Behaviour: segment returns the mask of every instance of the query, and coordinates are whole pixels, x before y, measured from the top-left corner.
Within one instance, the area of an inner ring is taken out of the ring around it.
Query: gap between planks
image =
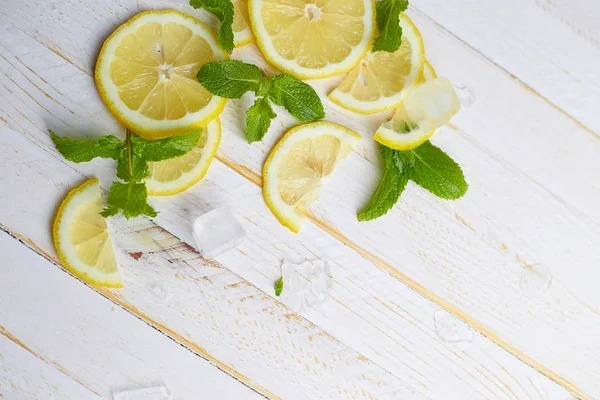
[[[500,65],[464,40],[417,8],[411,6],[410,10],[423,18],[428,20],[438,28],[454,38],[479,56],[487,61],[494,66],[502,71],[527,91],[539,98],[555,110],[562,114],[575,123],[579,127],[596,139],[600,139],[600,133],[597,133],[572,115],[544,96],[522,80],[511,73],[505,68]]]
[[[470,325],[493,342],[510,353],[579,397],[586,399],[590,398],[571,382],[536,361],[502,339],[484,325],[473,319],[467,314],[428,290],[417,282],[397,270],[391,265],[350,240],[334,227],[311,213],[306,216],[318,227],[336,240],[342,243],[426,298]],[[266,390],[250,383],[249,379],[233,370],[222,363],[214,358],[199,346],[188,341],[169,329],[152,320],[132,306],[125,305],[119,302],[118,297],[103,289],[98,291],[157,329],[164,329],[163,333],[175,341],[188,347],[201,357],[205,358],[223,370],[250,387],[272,398],[279,398]],[[505,73],[524,88],[567,117],[596,138],[600,138],[595,132],[503,68],[489,58],[419,10],[411,6],[411,9],[434,24],[466,46],[475,53]],[[216,158],[231,169],[257,186],[262,187],[262,177],[251,169],[235,162],[217,153]],[[91,74],[55,49],[50,47],[36,38],[31,36],[17,27],[14,27],[57,55],[70,64],[87,75],[92,76]],[[52,262],[57,263],[29,240],[18,238]],[[32,137],[27,136],[29,141],[35,142]],[[0,224],[0,229],[5,229]]]
[[[16,233],[11,231],[0,223],[0,229],[19,242],[63,271],[117,305],[163,335],[209,362],[244,385],[265,397],[274,400],[283,400],[268,390],[256,384],[250,379],[209,354],[204,348],[186,339],[167,327],[159,323],[137,309],[135,306],[123,303],[118,296],[106,288],[92,286],[77,277],[63,267],[59,260],[56,260],[33,242],[33,241]],[[48,363],[49,362],[34,352],[16,338],[11,335],[0,326],[0,334],[2,334],[41,360]],[[67,373],[59,366],[52,363],[63,373]],[[156,225],[160,229],[172,235],[171,233]],[[224,267],[219,264],[220,268],[226,268]],[[81,382],[76,381],[84,386]],[[386,368],[385,371],[389,372]]]

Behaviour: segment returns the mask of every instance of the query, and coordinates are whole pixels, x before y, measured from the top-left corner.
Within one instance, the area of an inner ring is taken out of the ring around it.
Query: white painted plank
[[[262,396],[164,335],[62,271],[50,262],[5,232],[0,231],[0,251],[2,258],[0,289],[0,367],[0,395],[4,393],[6,399],[25,398],[63,398],[67,399],[110,398],[113,391],[165,385],[176,399],[192,399],[200,396],[210,398],[260,399]],[[55,392],[56,397],[41,395],[47,389],[49,394]],[[23,396],[12,397],[12,393]]]
[[[0,331],[0,398],[8,400],[43,399],[62,399],[67,400],[75,398],[82,399],[100,399],[100,396],[61,372],[53,366],[40,359],[16,342],[5,336],[5,332]]]
[[[191,218],[219,205],[235,205],[235,199],[243,198],[248,205],[238,210],[249,236],[239,250],[220,256],[217,260],[271,295],[281,259],[296,260],[325,258],[331,261],[335,284],[327,303],[301,315],[334,336],[327,336],[312,325],[286,334],[290,322],[308,323],[288,311],[283,320],[274,320],[272,316],[277,311],[263,294],[257,295],[242,281],[229,277],[215,267],[208,268],[184,247],[172,243],[172,250],[158,253],[146,236],[158,235],[164,246],[169,236],[145,221],[128,226],[119,221],[114,222],[118,247],[128,249],[137,260],[126,258],[121,260],[126,274],[125,290],[103,292],[169,332],[187,345],[204,351],[278,395],[293,396],[278,386],[282,382],[300,386],[304,393],[313,393],[306,380],[314,381],[315,357],[328,365],[337,365],[336,369],[317,376],[329,383],[338,381],[350,365],[336,359],[339,349],[332,355],[329,340],[338,340],[360,352],[358,360],[364,363],[369,359],[400,377],[402,383],[384,382],[381,391],[390,386],[398,393],[415,391],[425,397],[434,399],[448,393],[457,398],[477,399],[486,396],[502,398],[538,398],[538,390],[552,398],[561,399],[568,397],[567,392],[480,335],[476,335],[472,343],[447,344],[435,334],[434,313],[440,309],[313,226],[298,237],[279,228],[260,199],[260,190],[216,161],[204,181],[189,192],[172,198],[152,199],[154,206],[162,212],[156,222],[189,240],[189,222]],[[0,223],[50,255],[54,253],[48,234],[37,227],[52,217],[52,208],[64,194],[66,182],[77,182],[79,175],[14,132],[8,131],[3,148],[13,147],[4,154],[5,187],[19,188],[9,196],[0,197],[0,207],[5,214]],[[18,182],[27,181],[44,200],[43,205]],[[226,294],[219,294],[204,287],[207,281],[224,287]],[[309,354],[296,370],[298,351]],[[228,321],[230,314],[240,319],[233,328]],[[37,211],[22,221],[23,209]],[[251,342],[260,353],[256,354],[244,346]],[[51,164],[53,180],[49,182],[46,172]],[[282,377],[278,370],[292,368]],[[257,367],[253,364],[262,360],[263,366]],[[113,174],[108,170],[101,179]],[[96,164],[94,170],[101,171],[101,166]]]
[[[485,1],[469,0],[448,1],[438,0],[414,0],[411,5],[501,67],[555,105],[593,131],[600,135],[600,117],[597,112],[597,105],[600,101],[600,76],[597,71],[600,60],[600,49],[597,22],[600,15],[600,4],[594,1],[490,0]]]
[[[105,296],[118,303],[260,392],[272,398],[301,399],[330,399],[345,393],[350,398],[395,398],[410,385],[407,381],[396,377],[338,341],[319,328],[294,313],[239,277],[215,263],[204,260],[187,245],[147,220],[130,221],[112,218],[111,225],[121,252],[131,251],[131,255],[121,254],[121,262],[124,268],[126,287],[120,290],[97,289]],[[0,202],[4,208],[1,213],[0,224],[53,260],[57,258],[46,228],[65,192],[64,187],[82,181],[82,176],[4,125],[0,133],[4,145],[0,165],[2,172]],[[233,176],[244,182],[237,174],[228,172]],[[29,182],[25,187],[18,183]]]
[[[485,284],[492,285],[486,290],[491,291],[502,300],[506,287],[510,288],[509,292],[514,294],[519,301],[523,300],[535,303],[532,299],[528,300],[522,293],[515,293],[515,288],[522,269],[514,260],[517,253],[527,262],[531,263],[540,258],[552,259],[552,251],[560,251],[562,247],[544,246],[536,245],[536,241],[528,237],[513,237],[513,233],[518,231],[525,223],[522,219],[515,218],[509,219],[510,224],[502,225],[507,219],[506,210],[511,208],[504,206],[498,207],[508,195],[504,186],[489,185],[495,191],[488,193],[482,190],[480,195],[487,199],[494,198],[498,203],[492,203],[482,216],[476,214],[471,220],[465,220],[470,226],[484,226],[486,230],[477,232],[473,235],[463,232],[465,228],[454,221],[455,216],[452,211],[446,209],[448,203],[441,203],[418,192],[412,195],[409,201],[413,203],[413,214],[402,214],[399,224],[404,225],[415,215],[419,219],[411,223],[416,227],[417,233],[422,225],[434,227],[441,225],[447,226],[440,240],[436,239],[437,229],[432,230],[434,239],[422,239],[417,234],[409,237],[409,243],[399,248],[397,239],[389,235],[381,236],[381,232],[397,232],[397,220],[375,231],[365,225],[361,225],[358,234],[386,238],[391,242],[381,242],[377,245],[372,245],[372,242],[359,243],[360,246],[368,246],[369,251],[383,252],[381,259],[407,275],[426,287],[430,293],[445,298],[445,300],[458,305],[460,309],[468,310],[467,316],[475,317],[474,320],[482,319],[486,328],[493,327],[502,337],[502,342],[518,346],[519,351],[529,353],[530,346],[535,346],[535,354],[551,360],[557,356],[552,351],[560,351],[564,357],[568,356],[566,349],[552,347],[549,352],[549,344],[542,342],[530,343],[528,332],[523,333],[514,329],[515,324],[513,317],[519,325],[526,321],[532,321],[529,328],[533,331],[541,326],[553,333],[556,331],[550,328],[562,324],[561,320],[554,317],[550,317],[550,322],[544,321],[547,315],[561,315],[562,308],[544,310],[544,318],[539,317],[532,320],[526,306],[522,307],[523,312],[517,308],[508,300],[500,305],[490,304],[494,296],[490,296],[488,292],[481,291],[481,299],[473,300],[464,294],[464,287],[476,289]],[[498,92],[497,88],[500,84],[506,91],[509,101],[499,104],[486,102],[484,107],[477,109],[478,114],[492,116],[492,112],[507,110],[507,105],[519,104],[518,110],[534,110],[535,112],[548,113],[547,118],[535,121],[536,125],[531,128],[548,130],[552,134],[558,135],[563,126],[574,123],[563,116],[557,114],[542,100],[525,92],[519,85],[513,82],[503,73],[490,68],[489,64],[468,51],[452,38],[435,30],[434,26],[423,20],[422,22],[435,36],[436,51],[430,51],[430,58],[439,57],[444,63],[456,62],[451,65],[452,73],[459,77],[472,80],[458,79],[472,87],[476,87],[477,102],[476,107],[482,103],[480,89],[487,93],[493,93]],[[574,201],[578,205],[590,203],[592,197],[588,195],[580,196],[582,190],[587,191],[592,194],[598,189],[594,186],[576,187],[577,181],[586,178],[576,174],[574,179],[564,173],[551,175],[555,170],[548,171],[548,166],[556,169],[554,161],[556,157],[545,156],[529,160],[525,156],[530,156],[519,147],[511,143],[505,144],[495,141],[499,131],[498,123],[489,129],[487,124],[482,132],[487,134],[483,136],[485,146],[482,146],[471,137],[467,135],[467,142],[474,142],[467,150],[458,145],[464,142],[453,143],[459,149],[452,154],[461,162],[461,156],[465,159],[485,160],[496,155],[498,150],[503,157],[507,154],[516,155],[517,164],[518,168],[526,168],[528,172],[532,169],[537,174],[546,179],[559,179],[561,185],[570,184],[580,192],[572,195],[572,191],[566,191],[569,201]],[[319,218],[332,223],[347,236],[359,227],[350,229],[346,221],[354,214],[356,210],[366,199],[376,180],[376,172],[371,165],[365,164],[362,160],[348,160],[347,164],[356,164],[352,173],[346,173],[349,178],[337,180],[334,185],[339,184],[343,188],[354,182],[358,187],[349,186],[346,192],[336,191],[337,185],[326,193],[333,193],[335,201],[323,201],[322,204],[329,204],[335,209],[328,215],[328,209],[322,208],[317,209],[320,213]],[[272,132],[264,145],[248,146],[241,141],[239,129],[235,134],[225,137],[221,153],[225,157],[230,157],[237,163],[247,167],[252,171],[258,171],[265,153],[276,137],[280,125],[275,123]],[[575,158],[575,147],[568,147],[566,154],[557,155],[569,160],[568,168],[576,168],[589,162],[589,157],[595,150],[593,142],[588,142],[589,134],[584,133],[575,126],[576,140],[587,153]],[[527,212],[532,210],[541,216],[534,219],[545,221],[548,215],[554,215],[557,206],[569,221],[571,213],[577,214],[577,208],[573,213],[570,206],[565,213],[564,205],[556,201],[548,208],[544,207],[540,209],[539,204],[549,204],[548,198],[553,199],[542,189],[533,189],[539,202],[528,205]],[[360,129],[366,136],[370,131],[369,127],[374,127],[379,117],[371,118],[359,118],[329,107],[328,111],[330,118]],[[479,270],[478,260],[487,260],[491,251],[487,247],[498,247],[502,249],[502,241],[507,241],[515,243],[507,255],[503,256],[494,255],[492,259],[504,268],[505,264],[510,266],[507,272],[501,270],[497,264],[492,264],[472,278],[473,270]],[[532,185],[527,175],[519,175],[520,171],[505,166],[504,163],[498,163],[497,182],[503,182],[507,175],[518,182],[528,191]],[[572,302],[566,307],[574,313],[581,316],[582,321],[594,321],[594,309],[586,309],[587,299],[583,305],[578,303],[577,298],[571,298]],[[439,242],[450,242],[455,231],[461,232],[463,242],[470,244],[467,249],[459,247],[455,250],[451,244],[442,247],[442,251],[434,252],[439,246]],[[63,27],[47,23],[42,29],[53,30],[54,34],[41,39],[43,43],[58,43]],[[440,275],[434,263],[444,262],[453,251],[460,251],[458,256],[454,255],[456,265],[443,270],[444,275]],[[567,293],[570,288],[588,284],[591,280],[584,281],[571,274],[562,274],[560,278],[567,282]],[[97,41],[90,32],[99,27],[101,21],[89,21],[89,28],[80,33],[88,38],[78,36],[78,40],[87,40],[91,43]],[[583,350],[582,354],[594,354],[588,351],[589,340],[596,339],[596,330],[586,331],[586,337],[579,342]],[[230,121],[232,127],[241,126],[239,120],[231,117],[241,108],[233,103],[224,118]],[[486,182],[490,175],[487,170],[482,169],[479,176],[472,177],[478,170],[468,171],[468,176],[481,182]],[[426,214],[421,208],[424,200],[438,211],[432,211],[433,221],[423,219]],[[74,53],[75,61],[83,70],[87,70],[87,63],[91,64],[90,59]],[[248,58],[257,57],[250,48],[237,54]],[[369,143],[367,149],[363,155],[370,159],[376,160]],[[521,207],[519,191],[509,199]],[[462,57],[446,57],[444,51],[456,53],[457,48]],[[471,260],[473,249],[484,248],[483,252]],[[36,99],[46,105],[53,102],[42,95]],[[515,122],[507,119],[508,129],[520,126]],[[82,46],[83,51],[92,54],[94,46]],[[532,122],[524,116],[517,120],[520,124]],[[332,83],[327,82],[317,88],[322,92]],[[478,209],[471,203],[464,203],[470,205],[464,209],[474,211]],[[470,120],[465,118],[467,126],[478,128]],[[565,365],[560,369],[568,371],[572,370],[572,365]],[[465,69],[457,60],[474,67]],[[61,46],[60,52],[70,51],[68,46]],[[537,248],[536,252],[530,254],[529,245]],[[410,262],[405,261],[405,252],[411,255]],[[533,224],[532,228],[534,232],[539,231],[539,227]],[[103,110],[99,109],[94,112],[104,116]],[[91,97],[91,103],[96,104],[98,99]],[[414,243],[425,242],[415,249]],[[486,147],[490,145],[495,152],[490,152]],[[498,234],[505,235],[502,240],[498,240]],[[553,225],[550,219],[550,227],[555,229],[557,225]],[[504,315],[511,316],[504,319],[497,317]],[[471,119],[475,108],[469,111]],[[554,239],[559,242],[563,238],[559,236]],[[505,279],[494,279],[502,276],[506,273]],[[533,135],[529,136],[524,139],[533,140]],[[594,254],[585,257],[593,260]],[[552,298],[561,297],[557,294],[552,294]],[[491,96],[484,96],[483,99],[488,100]],[[109,12],[104,18],[111,18]],[[59,126],[61,122],[51,121]],[[36,71],[44,76],[44,71]],[[84,92],[80,84],[78,90]],[[355,203],[347,204],[347,201],[355,201]],[[40,57],[39,53],[35,51],[36,57]],[[589,264],[585,263],[583,268],[587,268]],[[523,97],[522,104],[517,102]],[[287,125],[292,121],[284,120]],[[494,334],[495,340],[501,340]],[[576,285],[571,285],[571,278]],[[495,79],[487,79],[491,75]],[[21,85],[29,85],[24,81]],[[457,281],[456,276],[462,277]],[[237,167],[240,172],[245,171]],[[108,3],[107,10],[111,7]],[[23,122],[24,127],[28,122]],[[43,128],[43,123],[38,125]],[[357,183],[357,177],[361,180]],[[585,289],[583,294],[587,296]],[[489,328],[485,331],[490,333]],[[520,252],[524,249],[525,253]]]

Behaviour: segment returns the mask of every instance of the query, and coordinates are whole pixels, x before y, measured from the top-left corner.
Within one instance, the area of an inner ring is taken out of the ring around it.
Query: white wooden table
[[[348,126],[364,135],[362,146],[339,167],[301,234],[295,236],[279,225],[260,199],[260,168],[267,151],[293,120],[285,115],[275,122],[263,143],[248,145],[242,138],[243,112],[251,100],[230,101],[222,117],[225,138],[206,178],[183,195],[150,200],[160,214],[155,220],[110,220],[125,275],[124,290],[91,288],[61,269],[51,240],[50,222],[64,194],[87,177],[98,176],[106,189],[114,174],[112,163],[101,160],[79,165],[66,162],[51,144],[48,129],[75,137],[124,133],[102,105],[93,84],[93,68],[100,43],[117,26],[142,9],[175,7],[214,24],[210,17],[179,2],[143,0],[0,0],[0,369],[0,399],[104,399],[121,389],[166,385],[176,399],[536,399],[600,398],[600,180],[597,176],[600,169],[600,2],[585,0],[412,0],[409,13],[425,37],[427,56],[440,74],[472,90],[477,100],[432,139],[462,165],[471,189],[457,202],[443,202],[411,184],[390,214],[371,223],[357,223],[355,214],[378,183],[379,160],[370,135],[387,114],[367,117],[345,112],[325,99],[327,119]],[[300,261],[329,259],[335,284],[326,303],[298,314],[272,293],[282,260]],[[242,246],[211,261],[203,260],[191,247],[190,219],[223,204],[234,205],[249,236]],[[447,311],[476,329],[472,340],[449,344],[437,333],[433,314]],[[252,44],[234,52],[234,57],[265,65]],[[312,82],[321,95],[329,91],[338,79]],[[552,280],[544,290],[543,279]]]

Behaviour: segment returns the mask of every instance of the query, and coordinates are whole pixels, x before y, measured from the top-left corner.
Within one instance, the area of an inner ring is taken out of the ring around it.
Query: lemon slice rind
[[[190,170],[181,174],[177,179],[171,181],[165,182],[153,179],[152,174],[153,170],[157,164],[163,164],[176,162],[177,158],[149,164],[150,176],[145,179],[148,195],[153,196],[168,196],[180,193],[186,190],[200,181],[206,174],[218,149],[221,139],[221,134],[222,130],[219,117],[208,124],[208,126],[203,130],[202,135],[207,135],[207,139],[204,145],[201,149],[201,156],[196,165]]]
[[[194,35],[201,37],[209,44],[214,56],[214,62],[230,58],[221,48],[214,32],[199,20],[175,10],[166,10],[164,11],[149,11],[141,12],[119,27],[110,35],[101,48],[95,70],[95,80],[98,91],[106,106],[120,123],[144,137],[151,139],[162,138],[204,127],[210,121],[214,119],[222,112],[227,100],[214,95],[207,105],[197,112],[189,113],[184,117],[176,120],[163,119],[158,121],[130,108],[120,99],[117,86],[113,81],[110,74],[111,66],[115,53],[122,39],[127,35],[134,32],[141,26],[148,23],[158,23],[162,24],[176,22],[190,29]]]
[[[403,89],[390,96],[382,96],[375,100],[369,101],[356,99],[351,93],[342,91],[339,87],[333,90],[328,97],[335,103],[342,107],[354,112],[361,114],[372,114],[387,110],[396,108],[402,101],[404,94],[404,90],[422,81],[425,58],[424,44],[423,39],[418,29],[406,14],[400,14],[400,23],[403,29],[403,33],[402,37],[410,40],[411,48],[411,55],[412,67],[409,75],[405,77],[405,83]],[[371,53],[367,53],[366,58],[373,57]],[[367,64],[371,61],[362,61]],[[358,66],[355,68],[362,68],[362,66]]]
[[[367,53],[372,46],[376,29],[375,0],[363,0],[365,10],[362,20],[364,31],[360,42],[352,48],[351,52],[340,62],[332,64],[328,64],[324,67],[318,68],[309,68],[298,65],[294,60],[287,59],[280,55],[270,39],[270,36],[262,22],[261,11],[262,0],[249,0],[248,2],[250,25],[257,45],[268,62],[282,71],[290,74],[300,79],[319,79],[339,75],[352,69]]]
[[[328,122],[321,121],[302,125],[293,128],[287,131],[272,149],[267,158],[263,166],[263,195],[266,203],[280,223],[295,233],[299,232],[306,217],[304,213],[300,212],[283,200],[279,192],[278,183],[278,168],[295,144],[304,139],[317,137],[323,135],[330,135],[340,140],[340,142],[350,150],[361,140],[361,136],[355,132],[343,126]],[[337,158],[336,163],[348,154],[337,154]]]
[[[63,265],[67,270],[84,281],[94,285],[118,288],[123,286],[123,280],[121,272],[118,268],[115,260],[115,270],[111,272],[103,272],[94,266],[88,265],[77,255],[75,246],[70,239],[71,234],[70,230],[73,223],[78,218],[81,207],[85,206],[92,202],[96,203],[98,210],[98,214],[102,209],[102,196],[100,187],[98,183],[98,179],[91,179],[71,191],[63,201],[60,206],[54,221],[53,228],[53,237],[56,250]],[[114,253],[110,237],[107,238],[103,246],[110,246],[103,249],[114,257]]]

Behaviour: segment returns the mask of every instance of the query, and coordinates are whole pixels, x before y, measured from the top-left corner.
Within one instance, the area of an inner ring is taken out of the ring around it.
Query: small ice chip
[[[118,391],[113,393],[113,400],[170,400],[171,396],[168,390],[164,385],[159,387],[153,387],[137,389],[129,390]]]
[[[297,312],[301,312],[313,307],[324,302],[328,297],[333,284],[333,278],[331,274],[329,262],[320,260],[298,264],[284,262],[282,266],[282,271],[284,282],[284,287],[280,298],[289,307]]]
[[[519,286],[522,293],[529,296],[534,297],[541,295],[549,288],[552,282],[552,274],[550,268],[543,264],[535,264],[530,266],[524,267],[521,273],[521,277],[519,282]]]
[[[449,343],[464,342],[472,342],[474,337],[474,332],[472,328],[465,323],[444,310],[435,310],[434,317],[435,331],[442,340]]]
[[[210,259],[237,247],[242,243],[246,233],[242,226],[232,211],[232,210],[226,207],[219,207],[197,218],[193,224],[193,235],[199,250],[203,257]]]

